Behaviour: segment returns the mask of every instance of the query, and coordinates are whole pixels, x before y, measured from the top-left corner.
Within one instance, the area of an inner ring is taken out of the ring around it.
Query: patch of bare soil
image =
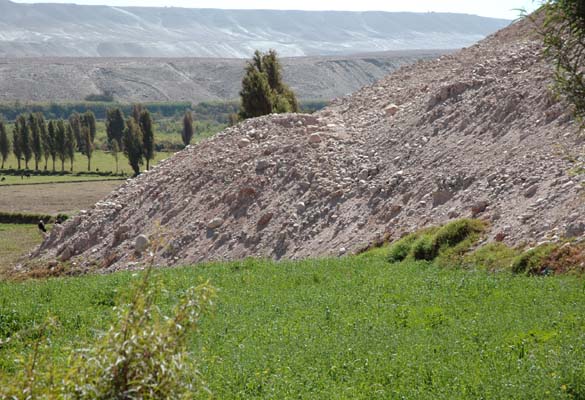
[[[44,261],[60,260],[74,263],[81,269],[99,267],[103,272],[138,267],[145,252],[143,234],[151,238],[160,224],[170,240],[156,255],[160,265],[186,264],[206,260],[236,259],[249,256],[283,258],[346,254],[385,235],[396,237],[427,225],[443,223],[451,219],[472,216],[488,220],[492,225],[491,236],[512,244],[551,241],[582,235],[585,230],[582,176],[573,176],[570,172],[579,162],[583,148],[567,106],[548,93],[552,78],[551,66],[541,57],[542,47],[530,34],[526,22],[521,22],[461,52],[407,67],[313,115],[274,115],[246,121],[221,133],[217,137],[186,149],[142,176],[123,185],[91,209],[54,230],[32,257]]]

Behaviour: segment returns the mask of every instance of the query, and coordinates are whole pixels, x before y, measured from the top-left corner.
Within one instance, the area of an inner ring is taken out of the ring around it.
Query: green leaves
[[[282,80],[281,66],[275,50],[271,50],[265,54],[256,51],[251,62],[248,62],[245,75],[242,82],[242,89],[240,92],[241,101],[240,116],[243,119],[256,117],[273,113],[299,112],[299,107],[295,94]]]

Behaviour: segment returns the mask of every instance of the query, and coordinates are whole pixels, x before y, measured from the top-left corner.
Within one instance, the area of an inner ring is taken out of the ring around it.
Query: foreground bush
[[[104,335],[93,344],[72,353],[66,370],[58,371],[51,369],[51,360],[44,355],[50,354],[51,328],[57,325],[56,321],[50,320],[34,330],[19,335],[29,335],[34,338],[31,342],[31,356],[26,360],[22,360],[23,369],[7,382],[0,382],[0,398],[25,399],[51,399],[56,398],[79,399],[167,399],[190,398],[204,388],[199,373],[186,349],[188,335],[197,329],[201,317],[212,306],[216,291],[207,284],[190,288],[185,291],[170,316],[164,316],[155,304],[157,292],[149,282],[150,270],[148,270],[140,284],[135,287],[130,302],[115,309],[115,322]]]

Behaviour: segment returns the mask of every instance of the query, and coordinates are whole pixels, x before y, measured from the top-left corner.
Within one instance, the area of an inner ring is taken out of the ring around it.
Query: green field
[[[6,267],[16,262],[21,255],[31,249],[42,241],[42,237],[37,227],[33,225],[0,224],[0,272]]]
[[[80,153],[77,153],[74,160],[73,169],[73,173],[64,175],[39,175],[35,176],[33,171],[29,178],[18,175],[4,175],[0,168],[0,176],[4,176],[5,180],[0,182],[0,186],[4,185],[48,183],[96,180],[121,179],[125,177],[115,176],[85,175],[76,175],[76,173],[88,171],[87,158]],[[91,172],[116,172],[116,163],[114,157],[109,153],[99,150],[94,152],[91,161]],[[118,172],[131,176],[133,172],[124,155],[120,153],[118,157]],[[174,153],[164,152],[157,152],[155,155],[155,160],[150,164],[154,165],[158,162],[171,156]],[[8,169],[17,167],[16,158],[11,153],[4,167]],[[70,163],[66,161],[65,166],[65,172],[70,172]],[[61,164],[57,161],[56,166],[56,172],[61,172]],[[34,160],[29,163],[29,168],[34,168]],[[49,164],[48,169],[52,171],[52,163],[49,159]],[[39,169],[44,170],[44,159]]]
[[[215,399],[471,399],[582,399],[585,394],[585,286],[581,278],[570,276],[540,278],[455,269],[440,268],[431,263],[409,261],[391,265],[386,260],[385,249],[363,256],[281,263],[250,260],[225,264],[208,264],[179,269],[162,270],[155,275],[165,289],[159,293],[157,303],[163,310],[168,310],[182,291],[207,279],[219,290],[217,307],[213,315],[204,319],[200,333],[192,337],[190,349]],[[0,284],[0,340],[38,323],[50,315],[55,316],[60,323],[51,337],[51,348],[57,368],[64,366],[71,348],[78,348],[92,342],[112,321],[113,307],[136,275],[130,272],[111,275]],[[0,374],[8,380],[20,367],[12,360],[28,348],[26,340],[15,340],[0,347]]]

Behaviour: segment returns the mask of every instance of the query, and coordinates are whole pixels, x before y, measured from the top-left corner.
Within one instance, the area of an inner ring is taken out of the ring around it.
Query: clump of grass
[[[466,252],[477,242],[486,228],[485,222],[472,219],[462,219],[447,224],[439,228],[431,228],[409,235],[390,245],[388,253],[388,258],[391,263],[395,263],[408,259],[430,261],[437,259],[443,263],[453,262],[455,258],[459,257]]]
[[[528,250],[516,257],[513,261],[511,267],[512,272],[518,274],[525,273],[530,274],[534,274],[543,269],[543,262],[557,247],[557,245],[551,244],[545,244]]]
[[[414,243],[417,239],[418,235],[416,234],[410,234],[400,239],[394,243],[389,246],[388,253],[388,258],[391,263],[395,263],[400,262],[406,259],[409,254]]]
[[[512,263],[515,258],[520,255],[521,251],[508,246],[503,243],[495,242],[484,245],[475,251],[465,256],[463,260],[463,266],[471,268],[485,270],[493,272],[502,271],[509,271]]]

